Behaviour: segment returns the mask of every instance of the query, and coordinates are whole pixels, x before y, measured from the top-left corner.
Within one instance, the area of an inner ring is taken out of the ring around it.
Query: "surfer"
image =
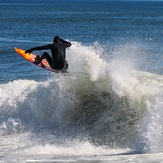
[[[66,60],[65,61],[66,57],[66,48],[71,46],[71,43],[62,39],[58,36],[55,36],[53,40],[53,43],[51,44],[46,45],[42,46],[35,47],[27,50],[26,49],[25,53],[29,53],[29,55],[32,51],[37,50],[49,50],[47,49],[51,50],[52,56],[52,57],[46,52],[44,52],[41,56],[37,55],[35,59],[35,62],[39,64],[40,62],[41,64],[42,59],[46,59],[49,64],[51,67],[52,68],[56,70],[66,69],[67,71],[68,67],[68,64]]]

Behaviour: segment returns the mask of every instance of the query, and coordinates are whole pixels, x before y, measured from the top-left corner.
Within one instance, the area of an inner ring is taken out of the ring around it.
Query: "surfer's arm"
[[[48,45],[35,47],[27,50],[26,49],[25,53],[29,53],[29,55],[32,51],[37,50],[46,50],[51,48],[51,44]]]
[[[70,47],[71,45],[71,43],[62,39],[60,39],[60,42],[65,44],[67,46],[65,47]]]

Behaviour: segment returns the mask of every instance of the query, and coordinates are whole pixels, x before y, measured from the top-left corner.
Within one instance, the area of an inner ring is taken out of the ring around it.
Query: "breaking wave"
[[[68,50],[67,55],[70,67],[70,73],[66,75],[52,74],[46,81],[22,80],[15,80],[5,84],[0,84],[0,133],[2,137],[5,135],[17,135],[22,142],[24,141],[27,143],[21,144],[21,150],[28,152],[36,151],[42,153],[41,147],[48,148],[50,152],[59,150],[59,154],[63,152],[62,147],[72,151],[76,150],[77,144],[84,153],[85,146],[90,147],[89,153],[92,149],[96,155],[100,151],[106,154],[106,149],[125,149],[126,153],[128,151],[137,153],[141,152],[156,152],[163,151],[161,144],[162,140],[163,130],[162,120],[163,96],[163,76],[146,72],[133,70],[136,66],[134,57],[122,57],[122,54],[128,53],[128,47],[114,51],[114,55],[109,54],[105,55],[105,50],[96,43],[92,46],[85,46],[79,43],[74,42],[72,47]],[[137,48],[136,53],[140,52]],[[123,152],[119,150],[117,152]]]

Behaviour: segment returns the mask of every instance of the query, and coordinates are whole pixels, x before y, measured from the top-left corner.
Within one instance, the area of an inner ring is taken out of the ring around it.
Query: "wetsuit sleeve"
[[[51,49],[52,45],[51,44],[47,44],[49,45],[40,46],[29,49],[25,51],[25,53],[29,53],[29,55],[32,51],[37,50],[44,50]]]
[[[67,46],[65,47],[70,47],[71,45],[71,43],[62,39],[60,39],[60,42],[65,44]]]
[[[51,48],[51,44],[48,45],[40,46],[32,48],[31,47],[32,51],[35,50],[46,50]]]

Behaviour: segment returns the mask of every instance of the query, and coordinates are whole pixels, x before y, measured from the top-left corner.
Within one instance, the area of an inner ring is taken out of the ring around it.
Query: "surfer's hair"
[[[55,36],[53,40],[54,43],[59,43],[60,41],[60,37],[59,36]]]

